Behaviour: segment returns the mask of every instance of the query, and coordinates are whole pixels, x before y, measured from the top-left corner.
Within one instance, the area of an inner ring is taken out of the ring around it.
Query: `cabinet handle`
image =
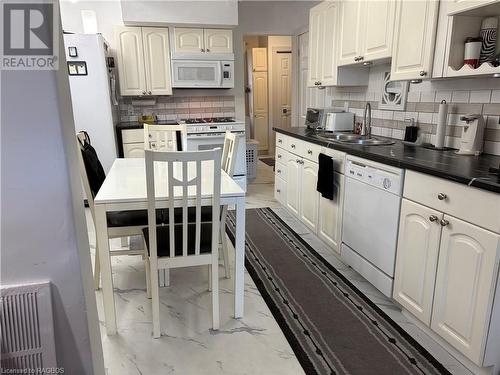
[[[435,215],[430,215],[429,220],[432,222],[436,222],[438,219],[439,218]]]
[[[295,147],[295,144],[291,144],[291,148],[295,149],[296,145]]]
[[[207,47],[206,52],[210,52],[210,48],[209,50]]]
[[[447,199],[447,195],[444,193],[439,193],[437,196],[439,200],[443,200]]]
[[[201,52],[205,52],[205,48],[204,50],[202,47]]]
[[[312,150],[308,150],[308,152],[307,150],[308,154],[312,155],[310,154],[312,154]]]
[[[277,173],[279,173],[280,175],[281,171],[280,168],[279,170],[278,168]]]
[[[143,90],[142,95],[146,95],[146,91],[144,91]]]
[[[449,225],[449,221],[445,219],[441,219],[440,223],[442,227]]]
[[[363,55],[362,57],[361,55],[359,58],[359,61],[363,61],[364,59]]]
[[[318,86],[321,86],[322,82],[320,80],[318,83]]]
[[[148,95],[152,95],[152,92],[150,91],[148,91]]]
[[[278,194],[279,193],[282,191],[279,189],[276,190]]]
[[[279,153],[278,158],[278,159],[282,159],[280,158],[282,157]]]
[[[282,139],[278,139],[278,143],[282,143]]]
[[[420,71],[419,75],[422,76],[426,76],[427,74],[428,73],[424,71]]]

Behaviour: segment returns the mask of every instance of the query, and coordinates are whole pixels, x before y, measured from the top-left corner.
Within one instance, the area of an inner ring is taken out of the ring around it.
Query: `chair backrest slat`
[[[225,137],[224,141],[224,145],[222,157],[222,168],[228,175],[232,177],[234,173],[235,166],[240,137],[244,137],[241,135],[227,131]]]
[[[200,255],[201,249],[201,227],[202,187],[203,177],[208,173],[213,173],[212,216],[212,251],[218,251],[213,245],[218,246],[218,237],[220,225],[220,199],[221,169],[221,149],[186,152],[165,152],[145,150],[148,203],[148,224],[149,232],[154,234],[155,239],[154,243],[156,247],[156,219],[155,212],[156,208],[155,185],[155,160],[158,164],[156,167],[160,168],[162,163],[166,163],[169,207],[169,253],[171,258],[175,257],[175,227],[182,225],[182,256],[186,257],[192,255],[190,246],[188,225],[190,225],[188,218],[189,213],[188,204],[195,206],[196,218],[194,244],[194,255]],[[181,205],[182,217],[181,222],[175,222],[175,201],[169,197],[175,197],[175,192],[182,191],[182,197],[176,201]],[[157,256],[157,248],[153,246],[152,240],[150,256]],[[213,163],[213,170],[207,168],[205,162]]]
[[[146,150],[167,151],[178,151],[177,133],[180,132],[181,144],[180,150],[186,150],[187,132],[186,124],[171,125],[144,124],[144,146]]]

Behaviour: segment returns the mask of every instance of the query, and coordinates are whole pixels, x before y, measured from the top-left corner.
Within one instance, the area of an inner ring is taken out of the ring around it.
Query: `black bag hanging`
[[[79,133],[84,135],[83,139],[78,138],[82,147],[81,148],[82,155],[90,187],[93,197],[96,196],[106,177],[104,170],[100,161],[99,160],[96,150],[92,147],[88,133],[84,131]]]

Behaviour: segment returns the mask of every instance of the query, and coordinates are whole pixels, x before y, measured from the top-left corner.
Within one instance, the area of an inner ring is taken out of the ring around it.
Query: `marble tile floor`
[[[103,319],[102,295],[100,291],[96,292],[106,371],[106,375],[175,374],[304,374],[293,352],[249,275],[245,272],[245,317],[237,320],[232,318],[233,304],[232,279],[220,279],[220,292],[221,326],[219,331],[211,331],[210,294],[207,289],[208,283],[208,270],[206,266],[171,270],[171,287],[161,288],[162,338],[152,339],[151,301],[146,298],[144,264],[140,257],[134,256],[112,257],[118,330],[118,335],[106,336]],[[396,306],[353,270],[346,265],[304,225],[273,199],[274,179],[273,168],[259,161],[257,176],[248,186],[247,207],[272,207],[279,216],[327,260],[428,350],[454,374],[467,375],[471,374],[446,351],[406,318]],[[87,215],[92,258],[95,250],[95,234],[89,209]],[[132,238],[130,244],[133,248],[141,245],[141,238]],[[120,248],[120,240],[111,240],[111,248]],[[234,252],[230,251],[231,259]]]

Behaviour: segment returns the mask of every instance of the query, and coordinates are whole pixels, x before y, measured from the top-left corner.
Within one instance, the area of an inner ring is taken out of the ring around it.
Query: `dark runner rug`
[[[246,255],[245,266],[290,344],[303,368],[307,374],[371,374],[375,375],[396,374],[450,374],[438,361],[361,292],[292,230],[269,208],[246,210]],[[235,219],[234,212],[229,211],[227,231],[234,244]]]
[[[275,165],[275,158],[263,158],[259,159],[259,160],[268,165],[272,167],[276,166]]]

